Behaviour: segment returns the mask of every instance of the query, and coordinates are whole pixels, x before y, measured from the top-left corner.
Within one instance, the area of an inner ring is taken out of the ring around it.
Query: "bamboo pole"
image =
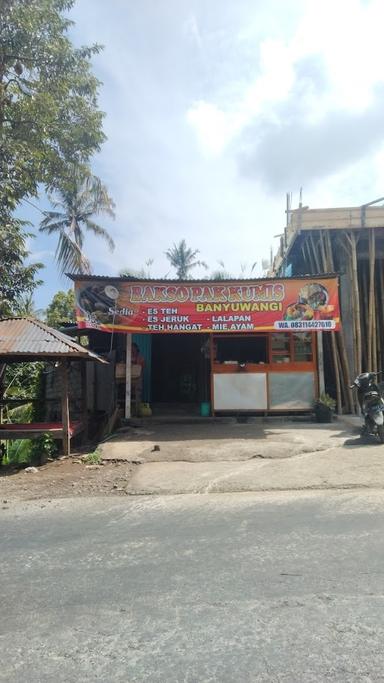
[[[83,360],[81,363],[81,393],[82,413],[83,433],[82,437],[83,443],[86,443],[88,436],[88,417],[87,384],[87,361]]]
[[[343,394],[343,404],[349,409],[351,405],[349,394],[349,384],[347,367],[345,368],[346,372],[344,372],[342,356],[338,348],[337,342],[339,339],[339,346],[340,344],[340,333],[331,332],[332,342],[332,348],[334,347],[337,363],[335,367],[336,391],[338,393],[338,385],[341,389]],[[323,258],[324,269],[328,272],[334,271],[334,261],[331,241],[329,231],[321,231],[321,247]],[[339,415],[342,411],[341,395],[340,398]],[[340,382],[340,377],[343,377],[344,382]]]
[[[367,370],[371,371],[373,367],[374,347],[374,327],[375,299],[375,248],[376,244],[375,239],[375,233],[373,229],[369,229],[369,303],[368,322],[367,331],[368,355]]]
[[[316,269],[316,265],[313,259],[311,251],[310,244],[308,239],[306,239],[304,245],[306,247],[307,251],[307,258],[309,263],[310,269],[313,273]]]
[[[340,331],[337,334],[337,338],[339,350],[339,355],[341,367],[341,372],[343,379],[343,387],[345,390],[346,401],[345,402],[346,408],[352,412],[355,412],[354,400],[352,391],[350,388],[351,381],[350,376],[351,374],[347,354],[343,328],[341,327]],[[335,270],[335,259],[334,259],[332,242],[329,230],[324,231],[325,247],[329,268],[333,273]]]
[[[361,294],[361,301],[362,305],[361,310],[361,319],[360,323],[362,346],[362,368],[369,370],[370,364],[369,366],[368,350],[369,340],[367,332],[369,325],[369,319],[368,315],[369,307],[369,267],[368,270],[362,262],[358,268],[359,282],[360,283],[359,290]]]
[[[340,378],[340,361],[338,356],[338,352],[335,332],[331,331],[331,345],[336,387],[336,404],[337,414],[341,414],[342,410],[341,385]],[[331,262],[329,261],[330,255],[328,254],[328,260],[326,254],[324,231],[320,231],[320,252],[322,260],[322,273],[331,270]]]
[[[70,432],[69,409],[69,393],[68,370],[68,360],[63,360],[61,364],[62,397],[61,398],[62,420],[62,425],[63,435],[62,439],[63,445],[63,451],[64,455],[70,455]]]
[[[374,361],[373,365],[375,373],[379,371],[381,365],[379,360],[381,345],[380,332],[380,328],[379,305],[378,296],[375,296],[375,308],[373,324],[374,330]],[[379,293],[379,286],[378,288],[379,279],[376,271],[375,280],[375,292]]]
[[[380,303],[380,317],[381,321],[380,330],[383,330],[384,326],[384,307],[383,309],[384,303],[384,262],[382,259],[380,263],[379,273],[379,277],[380,281],[379,290],[378,302]],[[382,354],[380,358],[379,369],[384,371],[384,359]],[[384,345],[381,344],[381,353],[383,354],[384,349]]]
[[[348,233],[344,233],[345,240],[339,238],[338,243],[344,250],[347,256],[346,267],[349,282],[353,284],[352,263],[352,241],[351,237]],[[354,378],[357,373],[358,362],[357,359],[356,336],[357,323],[355,313],[354,296],[354,292],[352,288],[351,296],[352,318],[352,333],[354,342],[353,345],[353,366],[351,369]],[[352,392],[352,399],[353,411],[356,415],[360,413],[360,408],[356,392]]]
[[[311,245],[312,249],[313,256],[314,262],[316,266],[316,271],[317,273],[321,273],[321,269],[320,262],[318,256],[317,249],[316,251],[314,239],[312,234],[310,234],[309,237],[309,241]]]
[[[320,232],[320,237],[319,241],[320,245],[320,249],[322,260],[322,272],[330,272],[329,254],[326,254],[325,235],[325,231],[323,230],[321,231]]]
[[[357,265],[357,246],[359,235],[356,236],[356,232],[352,231],[351,232],[349,237],[351,246],[351,263],[352,287],[354,306],[355,330],[356,365],[356,369],[355,370],[357,375],[361,373],[362,349],[361,340],[360,302],[359,295],[359,287]]]

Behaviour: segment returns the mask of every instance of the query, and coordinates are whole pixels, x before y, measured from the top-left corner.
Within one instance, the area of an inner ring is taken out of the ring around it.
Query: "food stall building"
[[[126,417],[146,409],[144,404],[150,404],[154,413],[182,411],[193,413],[199,410],[204,414],[249,413],[277,413],[309,411],[314,400],[324,388],[322,348],[321,338],[323,334],[340,330],[340,316],[338,296],[338,278],[333,276],[216,281],[141,280],[129,277],[122,278],[74,275],[78,334],[87,334],[91,349],[108,357],[114,368],[113,386],[105,389],[115,395],[111,405],[118,405]]]

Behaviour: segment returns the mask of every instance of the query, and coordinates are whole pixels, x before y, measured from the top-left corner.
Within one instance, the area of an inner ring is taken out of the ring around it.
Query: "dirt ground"
[[[135,466],[130,463],[124,462],[95,465],[86,465],[76,455],[68,458],[51,461],[31,472],[24,469],[0,472],[0,507],[7,507],[13,499],[24,500],[49,499],[65,497],[79,497],[107,495],[125,495],[127,485],[131,478]]]
[[[97,448],[100,464],[88,464],[84,454],[76,453],[70,457],[56,459],[31,470],[0,470],[0,508],[9,506],[12,500],[33,500],[69,497],[106,496],[124,496],[134,492],[131,484],[149,467],[157,468],[155,478],[168,480],[166,466],[180,468],[185,473],[190,466],[201,467],[206,463],[208,473],[212,467],[222,467],[226,471],[237,463],[250,463],[290,460],[306,454],[316,454],[343,445],[348,434],[341,425],[335,424],[322,426],[306,423],[256,420],[248,424],[240,424],[235,421],[229,423],[141,425],[120,431]],[[169,470],[169,483],[173,479]],[[280,470],[278,462],[274,465]]]

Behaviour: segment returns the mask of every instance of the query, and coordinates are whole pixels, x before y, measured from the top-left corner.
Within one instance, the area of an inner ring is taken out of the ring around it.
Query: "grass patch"
[[[87,464],[100,464],[102,459],[101,456],[99,449],[96,449],[94,452],[90,453],[83,458],[83,461]]]
[[[22,440],[16,440],[8,442],[8,446],[2,460],[3,465],[17,465],[29,464],[32,460],[32,451],[33,441],[26,439]]]

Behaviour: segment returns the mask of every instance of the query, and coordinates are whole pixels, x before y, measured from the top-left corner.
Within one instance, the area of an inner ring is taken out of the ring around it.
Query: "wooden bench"
[[[56,423],[48,422],[46,423],[6,423],[0,424],[0,440],[7,440],[30,439],[36,438],[44,434],[50,434],[53,439],[63,440],[64,436],[64,429],[62,423]],[[72,438],[83,430],[85,426],[80,422],[75,422],[69,424],[69,437]]]

